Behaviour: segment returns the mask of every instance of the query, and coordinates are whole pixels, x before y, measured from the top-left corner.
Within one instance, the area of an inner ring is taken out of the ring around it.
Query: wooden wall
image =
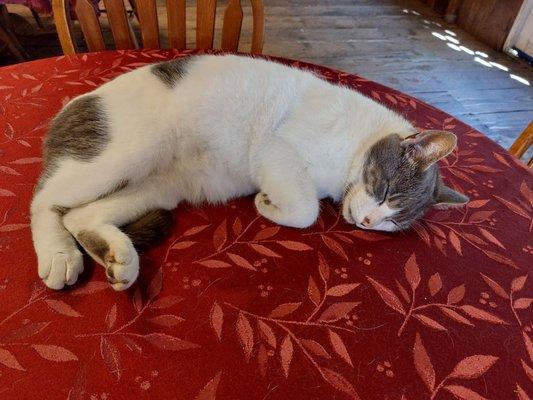
[[[501,50],[522,4],[523,0],[456,0],[454,2],[460,4],[456,23],[461,27],[482,41],[496,49]],[[444,14],[451,0],[421,0],[431,6],[439,13]]]
[[[458,25],[489,45],[498,50],[502,49],[505,41],[522,4],[523,0],[464,0],[459,11],[457,23]]]

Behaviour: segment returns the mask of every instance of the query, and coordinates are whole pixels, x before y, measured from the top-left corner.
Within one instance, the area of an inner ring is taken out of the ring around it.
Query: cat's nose
[[[370,225],[370,219],[367,217],[365,217],[363,221],[362,220],[361,225],[363,225],[365,227],[369,227]]]

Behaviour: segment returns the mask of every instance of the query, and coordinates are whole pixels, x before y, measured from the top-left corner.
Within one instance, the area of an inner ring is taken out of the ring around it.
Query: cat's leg
[[[132,241],[119,227],[136,220],[150,211],[157,209],[169,210],[175,207],[178,201],[176,191],[172,189],[172,183],[162,177],[156,178],[148,177],[146,181],[135,186],[125,188],[111,195],[80,207],[70,210],[63,218],[64,225],[80,244],[95,261],[106,268],[106,274],[114,290],[125,290],[135,282],[139,273],[139,258]]]
[[[279,224],[292,227],[303,228],[310,226],[316,221],[319,211],[319,202],[315,186],[306,169],[304,162],[289,144],[279,139],[273,139],[269,144],[261,149],[258,153],[254,174],[261,192],[255,196],[255,204],[259,213],[265,217]]]
[[[48,287],[57,290],[63,288],[65,284],[70,285],[76,282],[78,275],[83,272],[83,258],[82,254],[78,249],[75,240],[64,227],[61,221],[61,212],[53,207],[53,203],[46,201],[49,194],[44,191],[36,196],[32,207],[31,230],[38,263],[38,275]]]
[[[70,285],[76,281],[78,276],[83,270],[83,257],[77,246],[75,241],[62,224],[62,214],[64,210],[91,201],[100,196],[113,190],[120,181],[119,177],[97,164],[69,161],[59,166],[48,176],[43,177],[36,190],[31,206],[31,224],[32,236],[38,261],[38,274],[47,286],[53,289],[61,289],[65,284]]]

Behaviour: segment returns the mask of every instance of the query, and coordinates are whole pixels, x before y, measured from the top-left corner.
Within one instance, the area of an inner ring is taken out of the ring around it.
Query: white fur
[[[389,207],[386,203],[380,204],[373,198],[367,194],[363,184],[357,182],[352,189],[346,195],[343,202],[343,206],[342,210],[343,216],[347,222],[356,224],[359,228],[386,231],[393,231],[397,230],[397,226],[387,219],[395,215],[399,211]],[[365,217],[369,222],[364,224]]]
[[[215,203],[259,191],[255,203],[259,212],[276,223],[299,228],[313,225],[319,211],[319,199],[329,197],[337,201],[341,199],[348,182],[359,182],[365,151],[379,139],[392,133],[407,135],[415,131],[406,120],[388,109],[350,89],[332,85],[306,72],[263,60],[234,56],[205,56],[192,61],[187,74],[170,90],[147,66],[123,75],[93,91],[102,99],[110,125],[111,141],[102,153],[89,163],[65,159],[36,195],[32,204],[32,231],[39,264],[39,274],[48,286],[57,289],[74,282],[83,268],[74,240],[63,228],[60,217],[51,210],[52,206],[70,207],[71,211],[63,219],[64,226],[75,236],[82,230],[91,230],[105,237],[114,252],[122,255],[122,273],[115,268],[115,274],[127,280],[129,284],[114,284],[117,291],[129,287],[137,276],[139,267],[137,255],[128,238],[116,228],[155,208],[173,209],[180,201]],[[369,198],[357,203],[362,213],[383,219],[390,210],[377,213],[374,201]],[[121,181],[128,181],[127,188],[100,200],[93,199],[110,191]],[[348,221],[356,222],[344,213]]]

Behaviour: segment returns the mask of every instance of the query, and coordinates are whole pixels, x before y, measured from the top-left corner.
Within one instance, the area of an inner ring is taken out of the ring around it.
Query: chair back
[[[107,17],[116,49],[134,49],[140,47],[136,36],[131,26],[123,0],[103,0]],[[90,0],[76,0],[74,10],[89,51],[102,51],[106,48],[98,11]],[[152,49],[160,48],[160,35],[156,0],[130,0],[135,15],[139,22],[142,44],[141,48]],[[214,44],[214,38],[217,0],[196,0],[196,49],[212,49]],[[243,9],[240,0],[228,0],[223,15],[223,22],[220,48],[225,51],[237,51],[239,43],[243,18]],[[186,0],[165,0],[169,46],[181,50],[186,49]],[[64,54],[73,54],[78,51],[73,33],[73,23],[71,19],[70,0],[52,0],[54,15],[54,20]],[[264,30],[264,9],[262,0],[246,0],[251,2],[252,18],[252,24],[251,53],[261,53],[263,44]]]

